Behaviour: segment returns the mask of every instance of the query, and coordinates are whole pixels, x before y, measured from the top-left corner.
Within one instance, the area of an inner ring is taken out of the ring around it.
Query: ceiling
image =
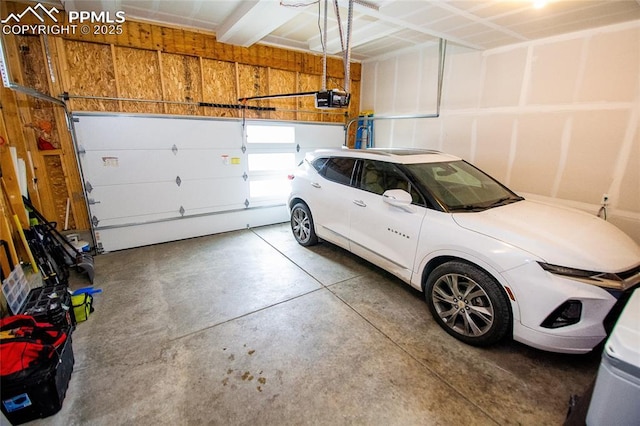
[[[547,0],[543,7],[535,7],[541,0],[485,0],[354,0],[353,7],[352,35],[350,41],[352,60],[363,61],[382,57],[405,49],[436,42],[441,38],[455,44],[481,50],[618,23],[640,19],[640,0]],[[55,0],[46,3],[62,3],[65,10],[106,11],[125,11],[127,18],[215,32],[218,41],[247,47],[257,42],[292,49],[323,53],[319,27],[324,28],[324,0],[317,1],[311,0]],[[333,5],[334,0],[328,0],[327,54],[341,56],[343,50],[338,23]],[[346,42],[348,14],[348,0],[338,0],[343,33]]]

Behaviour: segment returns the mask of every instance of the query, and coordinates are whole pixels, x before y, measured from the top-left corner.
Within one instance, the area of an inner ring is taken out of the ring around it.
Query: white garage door
[[[110,251],[281,222],[289,220],[286,200],[288,189],[287,176],[309,150],[342,146],[344,139],[343,125],[284,122],[249,121],[231,120],[168,116],[75,113],[74,120],[81,168],[94,232],[99,251]]]

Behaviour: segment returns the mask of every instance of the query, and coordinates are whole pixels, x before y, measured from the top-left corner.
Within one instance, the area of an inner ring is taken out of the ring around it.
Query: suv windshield
[[[470,164],[463,161],[413,164],[405,165],[406,169],[410,172],[422,187],[431,193],[438,202],[449,211],[480,211],[521,200],[521,198],[498,182]]]

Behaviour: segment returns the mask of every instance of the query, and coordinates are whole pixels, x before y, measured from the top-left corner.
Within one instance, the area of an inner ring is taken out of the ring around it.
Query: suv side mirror
[[[412,205],[412,197],[407,191],[400,189],[393,189],[385,191],[382,195],[384,201],[392,206],[397,207],[405,211],[410,213],[414,213],[415,209]]]

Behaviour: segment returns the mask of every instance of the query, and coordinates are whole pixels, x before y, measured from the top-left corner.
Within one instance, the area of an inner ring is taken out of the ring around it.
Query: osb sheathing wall
[[[297,97],[250,101],[247,106],[276,108],[272,111],[197,106],[200,102],[221,105],[238,105],[238,98],[321,90],[323,69],[322,56],[258,45],[246,48],[219,43],[212,34],[126,20],[119,35],[67,35],[63,36],[5,35],[4,39],[13,80],[17,83],[57,98],[68,93],[67,108],[72,111],[89,111],[191,115],[234,118],[238,117],[319,122],[345,122],[345,118],[357,115],[360,95],[360,64],[354,62],[351,67],[351,105],[349,109],[326,112],[314,109],[314,97]],[[89,229],[89,224],[81,182],[71,138],[67,129],[63,108],[2,88],[2,134],[11,146],[17,147],[19,156],[26,160],[29,152],[33,160],[35,177],[28,171],[30,197],[37,207],[61,229],[67,219],[69,229]],[[343,61],[338,58],[327,58],[327,89],[344,88]],[[2,17],[23,11],[26,5],[22,3],[3,2],[0,11]],[[53,150],[38,150],[38,138],[53,144]],[[113,98],[118,100],[77,98],[79,96]]]

